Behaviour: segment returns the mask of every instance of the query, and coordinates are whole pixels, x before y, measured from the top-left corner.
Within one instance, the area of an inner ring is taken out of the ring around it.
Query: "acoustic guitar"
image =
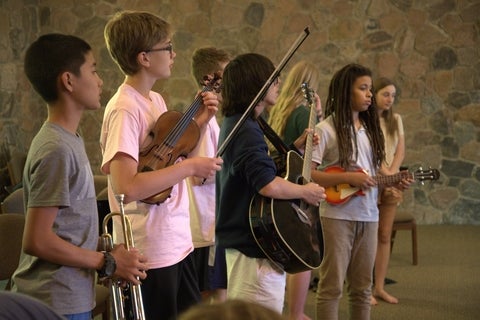
[[[322,259],[323,249],[323,242],[318,207],[309,205],[300,199],[292,200],[283,200],[267,198],[257,194],[251,199],[249,216],[251,231],[258,245],[273,264],[277,267],[289,273],[295,273],[314,269],[319,267]],[[298,184],[305,184],[310,181],[311,175],[312,134],[308,134],[303,158],[294,151],[288,151],[286,160],[287,164],[286,180]],[[311,90],[305,82],[301,87],[310,108],[309,128],[314,128],[316,121],[316,112]]]
[[[438,180],[440,175],[438,170],[430,168],[426,170],[420,168],[412,172],[405,170],[395,174],[386,176],[378,175],[373,177],[376,181],[378,185],[393,185],[401,181],[401,180],[409,178],[415,181],[423,182],[429,180]],[[338,185],[327,187],[325,189],[326,197],[326,201],[331,204],[336,205],[345,203],[350,200],[354,196],[363,196],[364,194],[361,188],[352,186],[348,184],[338,184]],[[331,173],[336,173],[347,172],[344,168],[337,166],[331,166],[324,169],[324,172]],[[355,171],[366,173],[362,168]]]

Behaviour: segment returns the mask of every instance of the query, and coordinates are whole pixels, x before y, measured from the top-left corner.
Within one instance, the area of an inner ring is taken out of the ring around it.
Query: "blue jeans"
[[[74,314],[70,314],[64,315],[65,318],[69,320],[91,320],[92,318],[91,311],[86,312]]]

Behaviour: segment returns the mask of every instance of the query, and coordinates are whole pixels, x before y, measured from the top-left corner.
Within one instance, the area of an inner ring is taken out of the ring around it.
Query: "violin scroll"
[[[222,76],[221,78],[220,72],[216,72],[212,75],[206,75],[203,77],[203,81],[200,81],[200,85],[204,86],[205,90],[203,91],[212,91],[216,93],[220,93],[222,87],[221,84]]]

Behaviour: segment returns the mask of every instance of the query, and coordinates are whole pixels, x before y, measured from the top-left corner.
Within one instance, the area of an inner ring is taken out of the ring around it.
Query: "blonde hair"
[[[320,74],[318,68],[312,63],[305,61],[301,61],[293,66],[282,85],[280,93],[275,105],[271,108],[268,120],[269,124],[278,135],[283,138],[287,121],[292,112],[300,105],[306,104],[304,94],[301,88],[302,83],[308,83],[310,88],[317,90],[320,84]]]
[[[107,23],[104,30],[104,36],[107,48],[112,58],[120,68],[125,75],[134,75],[141,69],[137,61],[137,55],[141,52],[152,49],[154,45],[167,39],[171,36],[171,28],[169,24],[159,17],[148,12],[134,11],[122,11],[116,13]]]

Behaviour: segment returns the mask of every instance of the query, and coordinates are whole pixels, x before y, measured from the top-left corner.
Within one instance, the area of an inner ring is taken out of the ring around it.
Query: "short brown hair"
[[[154,45],[165,40],[172,35],[170,24],[159,17],[148,12],[134,11],[122,11],[115,14],[107,23],[104,30],[104,36],[108,50],[112,58],[126,75],[133,75],[141,69],[137,62],[137,55],[141,52],[151,49]]]
[[[203,81],[205,76],[209,75],[222,70],[221,63],[227,63],[231,60],[230,55],[227,51],[213,47],[203,47],[205,48],[200,48],[194,51],[192,58],[192,65],[191,63],[192,74],[197,85],[203,86]]]

